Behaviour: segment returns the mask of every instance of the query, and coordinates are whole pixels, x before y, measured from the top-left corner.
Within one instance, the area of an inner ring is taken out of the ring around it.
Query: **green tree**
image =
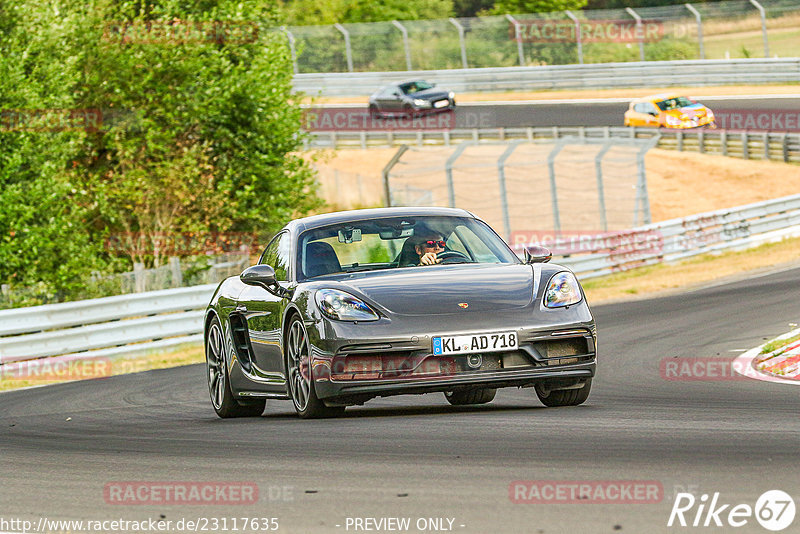
[[[496,0],[494,3],[494,8],[490,11],[495,14],[511,14],[542,13],[570,10],[579,10],[586,6],[588,0]]]
[[[272,27],[277,24],[274,9],[266,3],[245,6],[236,2],[182,1],[131,2],[64,0],[55,5],[31,0],[12,6],[0,3],[0,110],[32,110],[49,108],[101,110],[103,121],[101,127],[63,131],[36,131],[6,122],[0,129],[0,242],[0,282],[21,285],[45,284],[53,293],[76,289],[91,271],[116,266],[128,270],[131,265],[103,252],[103,242],[113,234],[140,233],[153,237],[165,233],[247,232],[267,236],[290,218],[320,205],[312,171],[296,153],[302,139],[300,132],[301,111],[291,94],[292,69],[284,37]],[[169,24],[204,23],[203,28],[229,28],[246,23],[246,39],[207,30],[200,37],[178,38],[164,31]],[[163,250],[137,251],[130,247],[128,258],[154,265],[163,261]]]
[[[279,10],[288,25],[325,25],[337,23],[352,23],[400,20],[413,20],[447,18],[453,14],[453,0],[383,0],[379,2],[372,0],[279,0]]]

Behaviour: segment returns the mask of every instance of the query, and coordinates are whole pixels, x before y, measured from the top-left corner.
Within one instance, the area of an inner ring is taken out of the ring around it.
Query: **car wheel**
[[[266,400],[261,399],[245,404],[239,402],[235,399],[231,390],[225,355],[225,344],[223,338],[222,329],[218,318],[214,316],[209,328],[206,345],[206,355],[208,386],[213,407],[218,416],[222,418],[245,417],[253,417],[260,416],[264,411]]]
[[[592,378],[585,380],[583,387],[576,389],[572,389],[550,390],[542,386],[537,384],[535,388],[537,396],[542,403],[548,407],[575,406],[579,405],[586,401],[589,395],[591,388]]]
[[[324,402],[317,398],[312,378],[311,355],[307,332],[301,319],[296,314],[291,320],[286,341],[285,360],[289,393],[298,415],[302,418],[307,419],[334,416],[344,412],[345,407],[341,406],[329,407]]]
[[[455,406],[468,405],[485,404],[491,402],[494,398],[496,394],[496,389],[487,388],[485,389],[475,389],[460,391],[450,391],[444,393],[446,399],[450,404]]]

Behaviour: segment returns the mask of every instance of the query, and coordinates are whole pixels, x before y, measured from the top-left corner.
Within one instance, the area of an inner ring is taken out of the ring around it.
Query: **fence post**
[[[703,130],[698,130],[698,149],[699,153],[703,154],[705,152],[704,141],[704,134]]]
[[[559,209],[557,195],[557,185],[554,164],[557,156],[565,146],[567,140],[557,141],[555,146],[548,156],[548,168],[551,191],[551,201],[553,214],[554,228],[557,232],[561,230]]]
[[[576,39],[578,59],[580,64],[584,63],[582,43],[582,37],[580,23],[578,19],[570,10],[566,10],[565,13],[575,24]]]
[[[770,160],[769,133],[768,131],[765,131],[763,135],[763,144],[764,150],[763,154],[765,160]]]
[[[634,226],[637,225],[638,214],[641,209],[642,216],[642,224],[651,224],[652,220],[650,208],[649,197],[647,186],[646,173],[645,156],[648,151],[658,145],[662,134],[656,134],[645,146],[640,149],[637,155],[638,176],[636,210],[634,217]]]
[[[701,15],[694,6],[686,2],[685,6],[695,17],[697,25],[698,36],[699,50],[700,59],[705,59],[704,45],[703,38],[702,19]]]
[[[602,147],[595,158],[596,181],[597,185],[599,206],[603,229],[604,231],[608,231],[608,226],[605,202],[604,193],[603,173],[602,168],[602,161],[606,153],[613,147],[613,142],[608,140]]]
[[[461,53],[462,65],[464,69],[468,68],[467,58],[465,44],[465,34],[463,26],[454,18],[450,17],[449,20],[457,29],[459,34],[459,37]]]
[[[759,11],[761,20],[763,41],[764,51],[764,58],[770,58],[769,50],[765,11],[762,5],[756,0],[749,0],[752,5]]]
[[[169,264],[171,272],[172,283],[172,287],[183,287],[182,272],[179,257],[169,257]]]
[[[789,133],[785,132],[782,135],[782,151],[783,161],[786,163],[790,162],[789,161],[788,146],[788,134]]]
[[[8,284],[3,284],[1,285],[0,286],[0,292],[2,295],[4,300],[6,300],[10,305],[11,303],[11,294],[10,285]]]
[[[722,130],[720,136],[721,145],[722,153],[723,156],[728,156],[728,145],[727,130]]]
[[[454,163],[467,147],[474,145],[474,142],[461,142],[451,156],[446,160],[445,167],[448,191],[448,206],[454,208],[456,207],[455,200],[455,194],[454,183],[452,173],[452,168]]]
[[[640,16],[630,7],[626,7],[625,11],[635,19],[637,28],[639,35],[640,61],[645,62],[644,40],[644,32],[642,26],[642,20]]]
[[[507,243],[511,243],[511,233],[509,212],[505,179],[505,163],[522,141],[518,140],[511,143],[497,160],[498,177],[500,192],[502,215],[505,234]]]
[[[135,292],[139,293],[146,291],[146,274],[144,264],[139,262],[133,264],[133,268]]]
[[[333,26],[343,34],[345,41],[346,57],[348,69],[349,72],[353,72],[353,62],[351,45],[349,32],[339,23],[337,23]]]
[[[389,179],[389,174],[402,156],[410,147],[404,144],[399,147],[398,151],[394,154],[382,171],[382,176],[384,188],[385,204],[386,207],[392,207],[392,200]]]
[[[296,51],[295,38],[293,34],[289,29],[282,25],[281,29],[287,36],[289,44],[291,57],[293,66],[293,70],[295,74],[298,74],[298,67]]]
[[[393,20],[392,24],[396,27],[402,32],[406,61],[407,70],[409,71],[412,70],[412,65],[410,51],[407,29],[397,20]]]
[[[749,159],[749,137],[747,131],[741,132],[742,154],[745,160]]]
[[[678,130],[676,136],[678,151],[683,151],[684,139],[684,134],[683,130]]]
[[[519,62],[520,66],[525,66],[524,52],[522,39],[521,36],[520,25],[512,15],[506,13],[505,17],[514,25],[515,33],[515,39],[517,43],[518,57]]]

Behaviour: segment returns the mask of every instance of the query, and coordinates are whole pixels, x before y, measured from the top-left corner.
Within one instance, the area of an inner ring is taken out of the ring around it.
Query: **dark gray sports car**
[[[456,107],[454,92],[439,88],[434,84],[421,80],[413,80],[404,82],[387,85],[370,96],[368,103],[369,112],[372,117],[393,116],[402,116],[409,117],[431,113],[450,111]]]
[[[465,210],[441,208],[384,208],[326,214],[292,221],[271,240],[257,264],[219,284],[204,318],[208,383],[213,406],[220,417],[255,416],[262,413],[267,398],[291,399],[298,414],[304,418],[333,415],[378,396],[442,392],[452,405],[490,403],[499,387],[533,387],[545,406],[579,405],[587,399],[596,366],[596,328],[581,287],[569,269],[549,263],[549,251],[539,247],[528,249],[524,263],[488,225]]]

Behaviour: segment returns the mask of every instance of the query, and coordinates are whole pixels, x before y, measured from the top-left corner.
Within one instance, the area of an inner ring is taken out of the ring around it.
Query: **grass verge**
[[[800,238],[793,238],[774,243],[769,243],[746,250],[704,254],[678,263],[652,265],[610,275],[586,280],[582,282],[588,301],[592,304],[629,300],[634,296],[638,298],[654,296],[683,289],[696,289],[711,284],[716,284],[734,277],[740,277],[775,268],[797,264],[800,253]]]

